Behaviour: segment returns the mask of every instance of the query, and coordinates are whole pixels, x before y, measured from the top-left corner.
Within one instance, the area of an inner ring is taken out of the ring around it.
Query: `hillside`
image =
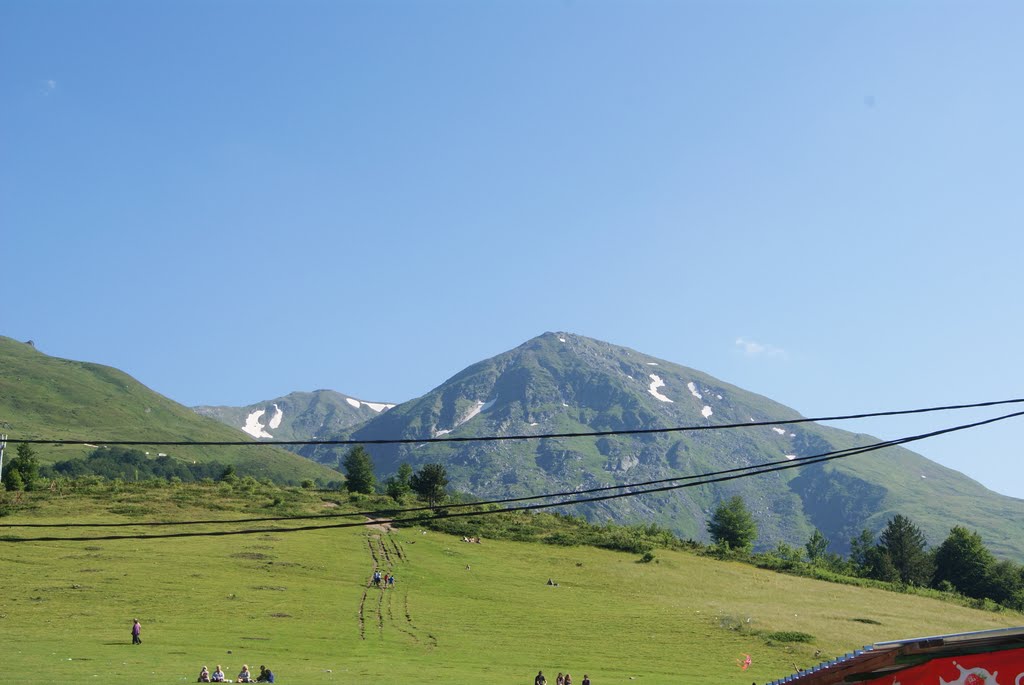
[[[335,434],[371,419],[395,405],[386,403],[370,402],[357,399],[332,390],[317,390],[313,392],[294,392],[282,397],[241,407],[221,406],[197,406],[192,409],[197,413],[238,429],[257,439],[268,440],[312,440]]]
[[[472,365],[422,397],[400,405],[344,435],[353,439],[432,438],[498,435],[521,435],[775,421],[800,418],[795,410],[697,371],[641,352],[568,333],[546,333],[510,351]],[[779,542],[801,546],[816,527],[833,541],[833,551],[845,552],[850,539],[865,528],[878,532],[895,512],[908,516],[923,529],[932,545],[941,542],[955,523],[977,530],[997,554],[1024,561],[1024,532],[1017,523],[1024,518],[1024,501],[995,494],[969,478],[906,449],[892,448],[866,455],[719,484],[578,507],[589,519],[658,523],[693,539],[706,539],[705,520],[716,503],[738,493],[757,516],[760,529],[759,548],[772,548]],[[668,478],[807,456],[874,443],[876,439],[814,423],[736,430],[526,441],[374,446],[370,449],[381,474],[392,473],[402,461],[416,466],[435,461],[446,464],[455,488],[482,497],[514,496]],[[338,451],[321,449],[314,456],[333,463]]]
[[[878,641],[1019,625],[1020,614],[981,612],[932,599],[810,580],[661,549],[654,563],[638,564],[636,555],[588,548],[490,540],[466,545],[459,538],[419,529],[358,528],[226,537],[82,542],[0,543],[0,577],[11,580],[0,597],[0,638],[7,646],[3,668],[8,679],[19,684],[84,683],[194,682],[201,665],[221,665],[232,678],[243,663],[271,666],[281,683],[525,683],[541,668],[550,677],[569,670],[577,684],[587,672],[596,684],[761,683]],[[79,523],[164,521],[263,515],[276,498],[288,514],[345,510],[306,491],[180,486],[63,494],[30,493],[18,512],[0,519],[0,534],[26,535],[40,530],[10,528],[11,523],[66,523],[71,511]],[[387,592],[368,586],[374,568],[396,574],[398,583]],[[141,619],[143,646],[129,645],[132,618]],[[150,533],[167,528],[128,528],[117,533]],[[736,662],[751,654],[751,670],[741,671]],[[85,530],[45,532],[84,535]],[[188,530],[224,529],[211,524]]]
[[[237,441],[245,437],[214,420],[196,415],[193,411],[151,390],[121,371],[110,367],[48,356],[31,345],[0,336],[0,417],[10,438],[39,438],[96,440],[99,445],[105,440],[204,441]],[[240,473],[287,482],[297,482],[303,479],[340,480],[337,472],[276,447],[173,447],[141,446],[152,455],[163,453],[182,460],[211,461],[234,464]],[[43,464],[80,457],[91,451],[93,447],[39,445],[35,448]]]

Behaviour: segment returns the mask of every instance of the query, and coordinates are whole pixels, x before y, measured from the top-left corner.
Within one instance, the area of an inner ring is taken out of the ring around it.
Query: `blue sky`
[[[620,344],[713,374],[814,416],[1021,397],[1020,275],[1024,122],[1022,4],[1010,2],[239,2],[57,2],[17,0],[0,4],[0,227],[5,255],[0,334],[34,342],[47,354],[111,364],[182,404],[247,404],[295,391],[328,387],[366,400],[400,402],[422,394],[470,364],[547,331],[569,331]],[[917,450],[1004,493],[1024,498],[1020,420],[918,444]],[[843,425],[889,438],[968,421],[981,413]]]

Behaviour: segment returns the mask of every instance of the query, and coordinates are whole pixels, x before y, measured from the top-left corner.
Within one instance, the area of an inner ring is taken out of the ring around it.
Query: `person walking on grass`
[[[534,685],[547,685],[546,679],[542,672],[543,671],[538,671],[537,677],[536,675]]]
[[[131,632],[132,636],[132,644],[142,644],[141,637],[141,627],[140,623],[138,619],[134,619],[132,630]]]

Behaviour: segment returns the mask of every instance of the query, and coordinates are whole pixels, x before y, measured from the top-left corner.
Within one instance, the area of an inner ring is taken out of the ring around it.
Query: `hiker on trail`
[[[381,581],[381,574],[379,570],[374,570],[372,578],[372,584],[375,586],[379,586]]]
[[[131,632],[132,636],[132,644],[142,644],[141,637],[141,627],[140,623],[138,619],[134,619],[132,630]]]
[[[207,666],[204,665],[202,668],[197,680],[197,682],[207,683],[211,682],[210,674]]]
[[[568,672],[565,674],[564,681],[564,685],[572,685],[572,680],[571,676]]]
[[[253,682],[252,676],[247,665],[243,665],[241,670],[236,680],[239,683],[249,683]]]
[[[393,574],[388,577],[388,586],[393,588],[395,583],[395,577]]]
[[[538,671],[537,677],[536,675],[534,685],[547,685],[547,681],[542,672],[543,671]]]
[[[581,685],[590,685],[591,682],[588,675],[585,674]]]
[[[220,665],[218,665],[212,675],[211,682],[225,682],[225,675]]]
[[[563,674],[559,672],[556,678],[556,685],[564,685],[564,678]]]
[[[260,674],[255,681],[257,682],[275,683],[275,677],[272,671],[261,664],[260,670]]]

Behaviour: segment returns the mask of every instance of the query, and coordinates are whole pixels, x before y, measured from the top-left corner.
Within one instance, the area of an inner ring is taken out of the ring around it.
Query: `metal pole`
[[[3,456],[4,450],[6,446],[7,434],[0,434],[0,482],[2,482],[3,466]],[[1,485],[0,489],[2,489]]]

